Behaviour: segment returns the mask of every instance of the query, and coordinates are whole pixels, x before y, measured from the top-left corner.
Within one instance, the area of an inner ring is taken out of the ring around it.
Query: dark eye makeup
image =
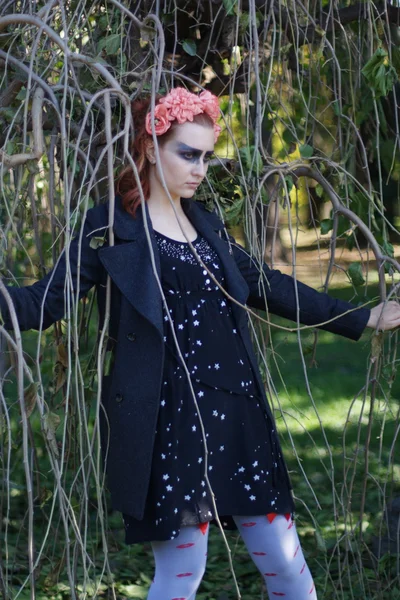
[[[196,149],[190,147],[185,144],[179,144],[177,148],[179,156],[186,160],[191,162],[195,162],[199,161],[203,151]],[[204,156],[204,162],[208,162],[212,158],[214,157],[214,151],[207,151]]]

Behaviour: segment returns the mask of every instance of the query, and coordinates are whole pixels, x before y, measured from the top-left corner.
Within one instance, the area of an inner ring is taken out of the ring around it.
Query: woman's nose
[[[204,177],[206,173],[207,169],[207,165],[206,164],[203,160],[200,160],[193,164],[193,173],[197,175],[198,176],[200,176]]]

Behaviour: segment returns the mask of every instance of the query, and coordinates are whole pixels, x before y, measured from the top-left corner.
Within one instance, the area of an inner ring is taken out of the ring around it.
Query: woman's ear
[[[154,147],[154,143],[153,141],[149,139],[150,140],[146,140],[145,147],[145,151],[146,157],[149,161],[151,164],[155,164],[156,162]]]

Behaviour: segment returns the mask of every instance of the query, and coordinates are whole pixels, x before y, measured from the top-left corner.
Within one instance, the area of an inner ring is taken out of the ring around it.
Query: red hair
[[[147,201],[150,195],[149,170],[151,164],[146,155],[146,146],[152,138],[147,132],[145,128],[146,116],[150,109],[151,101],[150,97],[143,99],[138,99],[132,102],[131,107],[133,123],[134,133],[130,151],[133,161],[135,162],[141,186],[143,190],[144,199]],[[122,198],[123,208],[133,216],[135,216],[136,211],[141,202],[139,189],[131,166],[127,166],[122,171],[118,177],[116,183],[116,191]],[[214,127],[213,119],[204,113],[194,116],[193,122],[200,125],[212,128]],[[175,130],[179,125],[178,121],[173,121],[169,130],[164,134],[158,137],[159,146],[162,146],[173,134]],[[156,96],[156,105],[159,99],[163,96]]]

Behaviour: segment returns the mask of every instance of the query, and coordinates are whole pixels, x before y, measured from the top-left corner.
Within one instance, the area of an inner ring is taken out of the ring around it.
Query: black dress
[[[274,425],[266,415],[245,347],[235,325],[230,302],[194,256],[188,244],[175,241],[155,231],[160,253],[162,284],[181,354],[177,348],[169,318],[164,307],[164,330],[165,354],[164,373],[149,489],[144,517],[141,521],[123,514],[127,543],[174,539],[182,526],[198,524],[214,520],[215,514],[212,498],[205,476],[205,465],[223,528],[235,529],[231,515],[258,515],[270,513],[293,513],[294,507],[289,481],[277,446]],[[205,239],[199,236],[193,244],[204,263],[223,287],[225,282],[218,256]],[[194,394],[204,427],[208,456],[207,465],[201,424],[192,394]]]

